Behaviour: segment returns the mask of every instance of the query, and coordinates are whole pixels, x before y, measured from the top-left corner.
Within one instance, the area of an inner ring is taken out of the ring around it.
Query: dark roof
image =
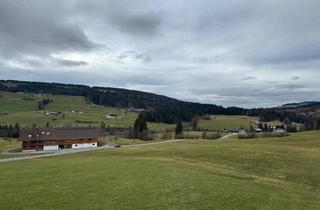
[[[34,128],[32,129],[21,129],[19,139],[22,141],[31,141],[58,140],[69,140],[73,139],[92,138],[96,138],[100,136],[101,135],[101,131],[100,129],[90,128]]]

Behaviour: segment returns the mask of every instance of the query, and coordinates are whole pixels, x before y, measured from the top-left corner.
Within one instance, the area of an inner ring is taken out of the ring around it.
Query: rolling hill
[[[320,147],[318,131],[293,134],[288,137],[251,140],[201,141],[185,141],[174,143],[104,150],[29,160],[24,160],[0,164],[0,206],[4,209],[171,209],[288,209],[320,209],[320,201],[319,151]]]
[[[195,115],[214,114],[237,115],[246,114],[246,110],[241,108],[233,107],[229,107],[225,108],[221,106],[188,102],[178,100],[164,96],[155,94],[138,91],[115,88],[97,87],[91,87],[83,85],[76,85],[53,83],[31,82],[7,80],[0,80],[0,90],[10,92],[20,92],[37,94],[41,93],[59,95],[63,95],[84,96],[86,100],[98,105],[121,108],[137,108],[145,110],[145,116],[149,122],[174,123],[179,120],[186,121],[190,121]]]
[[[32,127],[34,124],[40,127],[45,127],[48,122],[50,126],[59,127],[86,127],[91,126],[98,128],[103,121],[107,126],[118,127],[131,127],[138,115],[138,113],[114,107],[109,107],[97,105],[87,102],[83,96],[75,96],[44,94],[14,93],[0,91],[0,125],[14,125],[15,123],[19,123],[21,127]],[[160,130],[172,127],[173,126],[161,123],[148,123],[148,125],[151,129]],[[42,110],[38,110],[38,101],[45,99],[43,98],[53,100]],[[116,119],[106,119],[105,116],[111,113],[114,114],[122,118]],[[60,114],[54,115],[46,115],[45,112],[57,112]]]

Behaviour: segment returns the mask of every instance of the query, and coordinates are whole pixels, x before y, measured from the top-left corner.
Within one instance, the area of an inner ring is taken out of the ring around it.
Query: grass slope
[[[0,123],[5,124],[15,124],[17,121],[23,127],[30,127],[35,123],[40,127],[45,126],[48,121],[53,126],[88,126],[90,121],[90,126],[100,126],[100,122],[104,122],[108,125],[113,126],[127,127],[132,126],[137,116],[137,113],[131,112],[123,112],[118,108],[106,107],[89,104],[85,101],[84,97],[76,96],[50,95],[16,93],[0,92]],[[43,111],[37,111],[37,102],[42,99],[53,99],[53,103],[50,103]],[[150,123],[148,124],[151,129],[160,130],[173,127],[172,125],[157,123]],[[57,117],[49,117],[44,115],[44,111],[62,112],[64,114]],[[122,119],[115,119],[105,120],[104,116],[110,113],[116,114],[123,117]],[[72,110],[79,112],[71,112]]]
[[[120,109],[108,107],[97,106],[86,103],[84,97],[77,96],[47,95],[15,93],[0,92],[0,107],[1,113],[7,113],[0,116],[0,122],[4,124],[13,124],[17,122],[23,127],[30,126],[35,123],[39,126],[44,126],[48,121],[51,125],[58,126],[68,126],[73,125],[84,126],[88,126],[88,123],[80,123],[76,121],[91,122],[91,126],[98,126],[103,121],[112,126],[131,126],[136,118],[137,114],[132,112],[122,113]],[[38,101],[44,98],[47,99],[53,99],[53,102],[46,106],[45,110],[39,111],[36,110]],[[106,121],[103,117],[109,113],[114,113],[123,116],[123,119],[114,119]],[[44,116],[44,111],[62,112],[65,116],[61,115],[57,117]],[[26,100],[26,98],[32,98],[35,100]],[[70,112],[73,110],[79,112]]]
[[[256,120],[256,118],[255,117],[241,116],[237,116],[219,115],[215,115],[210,117],[212,119],[200,119],[198,123],[198,127],[201,128],[212,128],[219,129],[238,128],[249,128],[251,124],[254,124]]]
[[[114,126],[122,126],[127,127],[132,126],[137,116],[137,113],[129,112],[125,113],[120,111],[122,110],[117,108],[99,106],[87,103],[83,97],[79,96],[48,95],[32,94],[0,92],[0,124],[15,124],[17,121],[23,127],[30,127],[35,123],[39,126],[45,126],[48,121],[53,126],[88,126],[90,121],[90,126],[98,126],[104,121],[107,125]],[[255,122],[255,118],[244,116],[223,116],[212,116],[211,120],[207,120],[201,119],[199,122],[199,128],[219,129],[230,128],[236,128],[240,127],[249,128],[250,124]],[[171,125],[160,123],[148,123],[148,127],[154,130],[162,131],[162,130],[175,127],[175,125]],[[37,102],[42,99],[53,99],[53,103],[50,103],[43,111],[37,111]],[[57,117],[46,117],[43,113],[46,111],[63,112],[64,118],[60,115]],[[113,113],[123,117],[122,119],[117,119],[105,120],[104,116],[110,113]],[[79,112],[69,112],[73,110]]]
[[[7,140],[9,139],[1,139],[0,137],[0,159],[10,158],[14,157],[18,157],[31,155],[32,154],[27,154],[23,153],[19,154],[1,154],[5,151],[10,151],[17,152],[22,151],[18,149],[21,148],[21,142],[20,142],[15,139]]]
[[[4,209],[148,209],[206,209],[210,208],[223,209],[320,209],[320,169],[319,165],[320,151],[320,132],[305,132],[282,138],[254,140],[200,141],[194,141],[130,148],[121,148],[112,150],[91,152],[46,158],[20,161],[0,164],[0,206]]]

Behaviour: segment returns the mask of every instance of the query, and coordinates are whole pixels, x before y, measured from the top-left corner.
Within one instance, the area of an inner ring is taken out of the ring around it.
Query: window
[[[76,143],[75,147],[79,146],[77,145]]]
[[[95,146],[95,144],[93,144],[91,145]]]

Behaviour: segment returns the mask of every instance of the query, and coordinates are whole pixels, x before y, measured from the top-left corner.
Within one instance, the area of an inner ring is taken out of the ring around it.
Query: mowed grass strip
[[[214,115],[209,117],[212,119],[200,119],[198,123],[198,127],[200,128],[207,129],[212,129],[210,128],[219,129],[238,128],[246,128],[246,129],[250,127],[250,125],[255,123],[256,119],[255,117],[241,116],[237,116],[219,115]]]
[[[0,206],[4,209],[206,209],[210,208],[223,209],[320,209],[319,185],[320,181],[319,155],[320,147],[320,132],[306,132],[283,138],[252,140],[205,141],[188,141],[176,143],[129,148],[122,148],[45,158],[12,162],[0,164]]]

